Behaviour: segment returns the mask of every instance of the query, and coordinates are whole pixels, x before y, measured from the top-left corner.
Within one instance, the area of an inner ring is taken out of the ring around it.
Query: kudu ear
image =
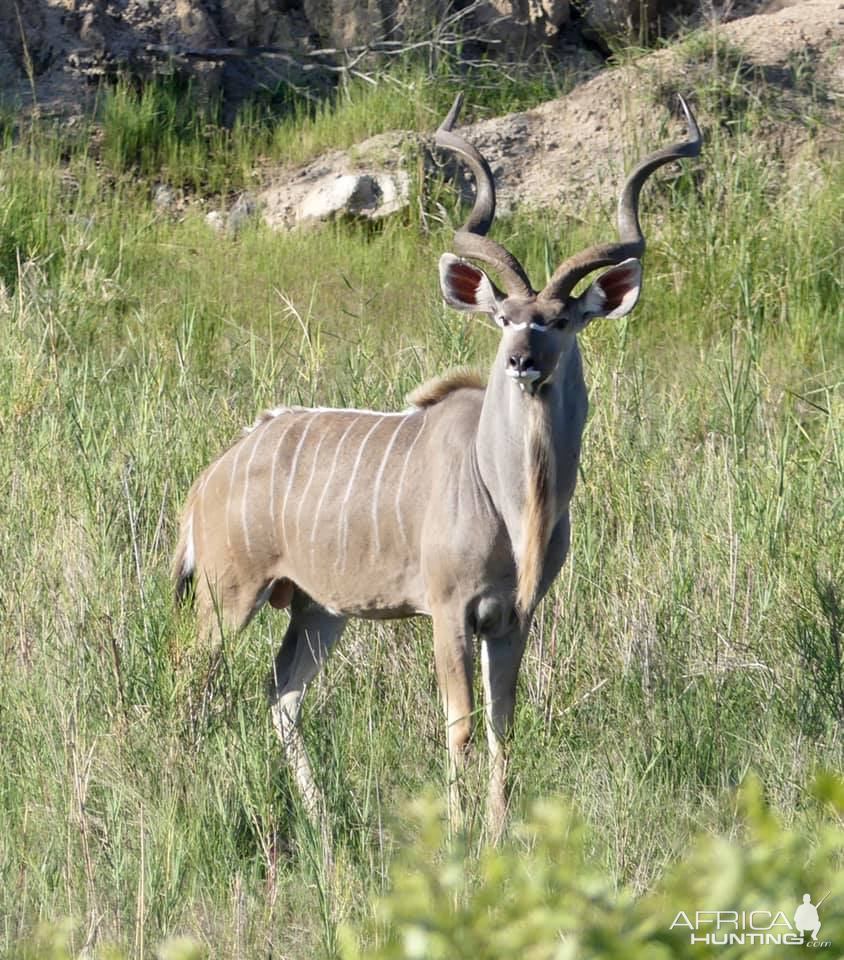
[[[500,295],[491,281],[483,271],[447,252],[440,257],[439,266],[441,288],[444,299],[452,307],[458,310],[490,314],[495,314],[498,310]]]
[[[595,317],[604,317],[612,319],[623,317],[635,307],[640,295],[642,276],[641,262],[631,258],[601,274],[576,300],[576,309],[574,315],[578,328],[583,328]]]

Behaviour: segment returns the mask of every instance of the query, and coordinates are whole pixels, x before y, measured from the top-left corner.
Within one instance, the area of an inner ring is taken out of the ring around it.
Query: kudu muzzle
[[[559,353],[554,342],[558,337],[548,328],[528,325],[526,329],[516,330],[505,329],[503,333],[504,339],[503,352],[505,359],[505,373],[524,391],[534,395],[550,378],[556,368]]]

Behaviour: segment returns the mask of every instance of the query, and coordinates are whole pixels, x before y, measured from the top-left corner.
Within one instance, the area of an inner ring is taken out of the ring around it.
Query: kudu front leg
[[[527,629],[520,626],[505,634],[494,638],[482,637],[481,658],[485,705],[487,739],[489,752],[489,778],[487,820],[490,837],[493,843],[498,843],[504,831],[508,809],[508,750],[515,710],[517,680],[527,638]]]
[[[449,764],[449,819],[453,830],[461,830],[464,819],[464,776],[473,723],[473,635],[464,612],[455,613],[450,610],[435,610],[433,614],[434,652],[437,679],[445,713]]]

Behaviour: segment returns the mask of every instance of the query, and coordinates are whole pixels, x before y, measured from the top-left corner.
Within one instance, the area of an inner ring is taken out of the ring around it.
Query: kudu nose
[[[528,354],[517,353],[509,355],[508,362],[508,367],[513,370],[522,373],[533,368],[533,358]]]

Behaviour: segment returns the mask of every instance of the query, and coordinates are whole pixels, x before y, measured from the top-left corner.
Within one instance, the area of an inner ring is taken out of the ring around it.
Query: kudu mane
[[[525,436],[525,468],[524,541],[520,556],[515,558],[517,571],[516,605],[521,615],[527,615],[531,609],[540,584],[546,550],[551,533],[551,498],[555,487],[553,451],[548,421],[539,404],[532,403],[528,418],[528,429]]]
[[[486,378],[478,371],[468,368],[459,368],[439,377],[431,379],[413,390],[407,397],[408,403],[415,407],[422,408],[430,407],[440,402],[455,391],[462,389],[469,389],[484,390],[486,386]]]

